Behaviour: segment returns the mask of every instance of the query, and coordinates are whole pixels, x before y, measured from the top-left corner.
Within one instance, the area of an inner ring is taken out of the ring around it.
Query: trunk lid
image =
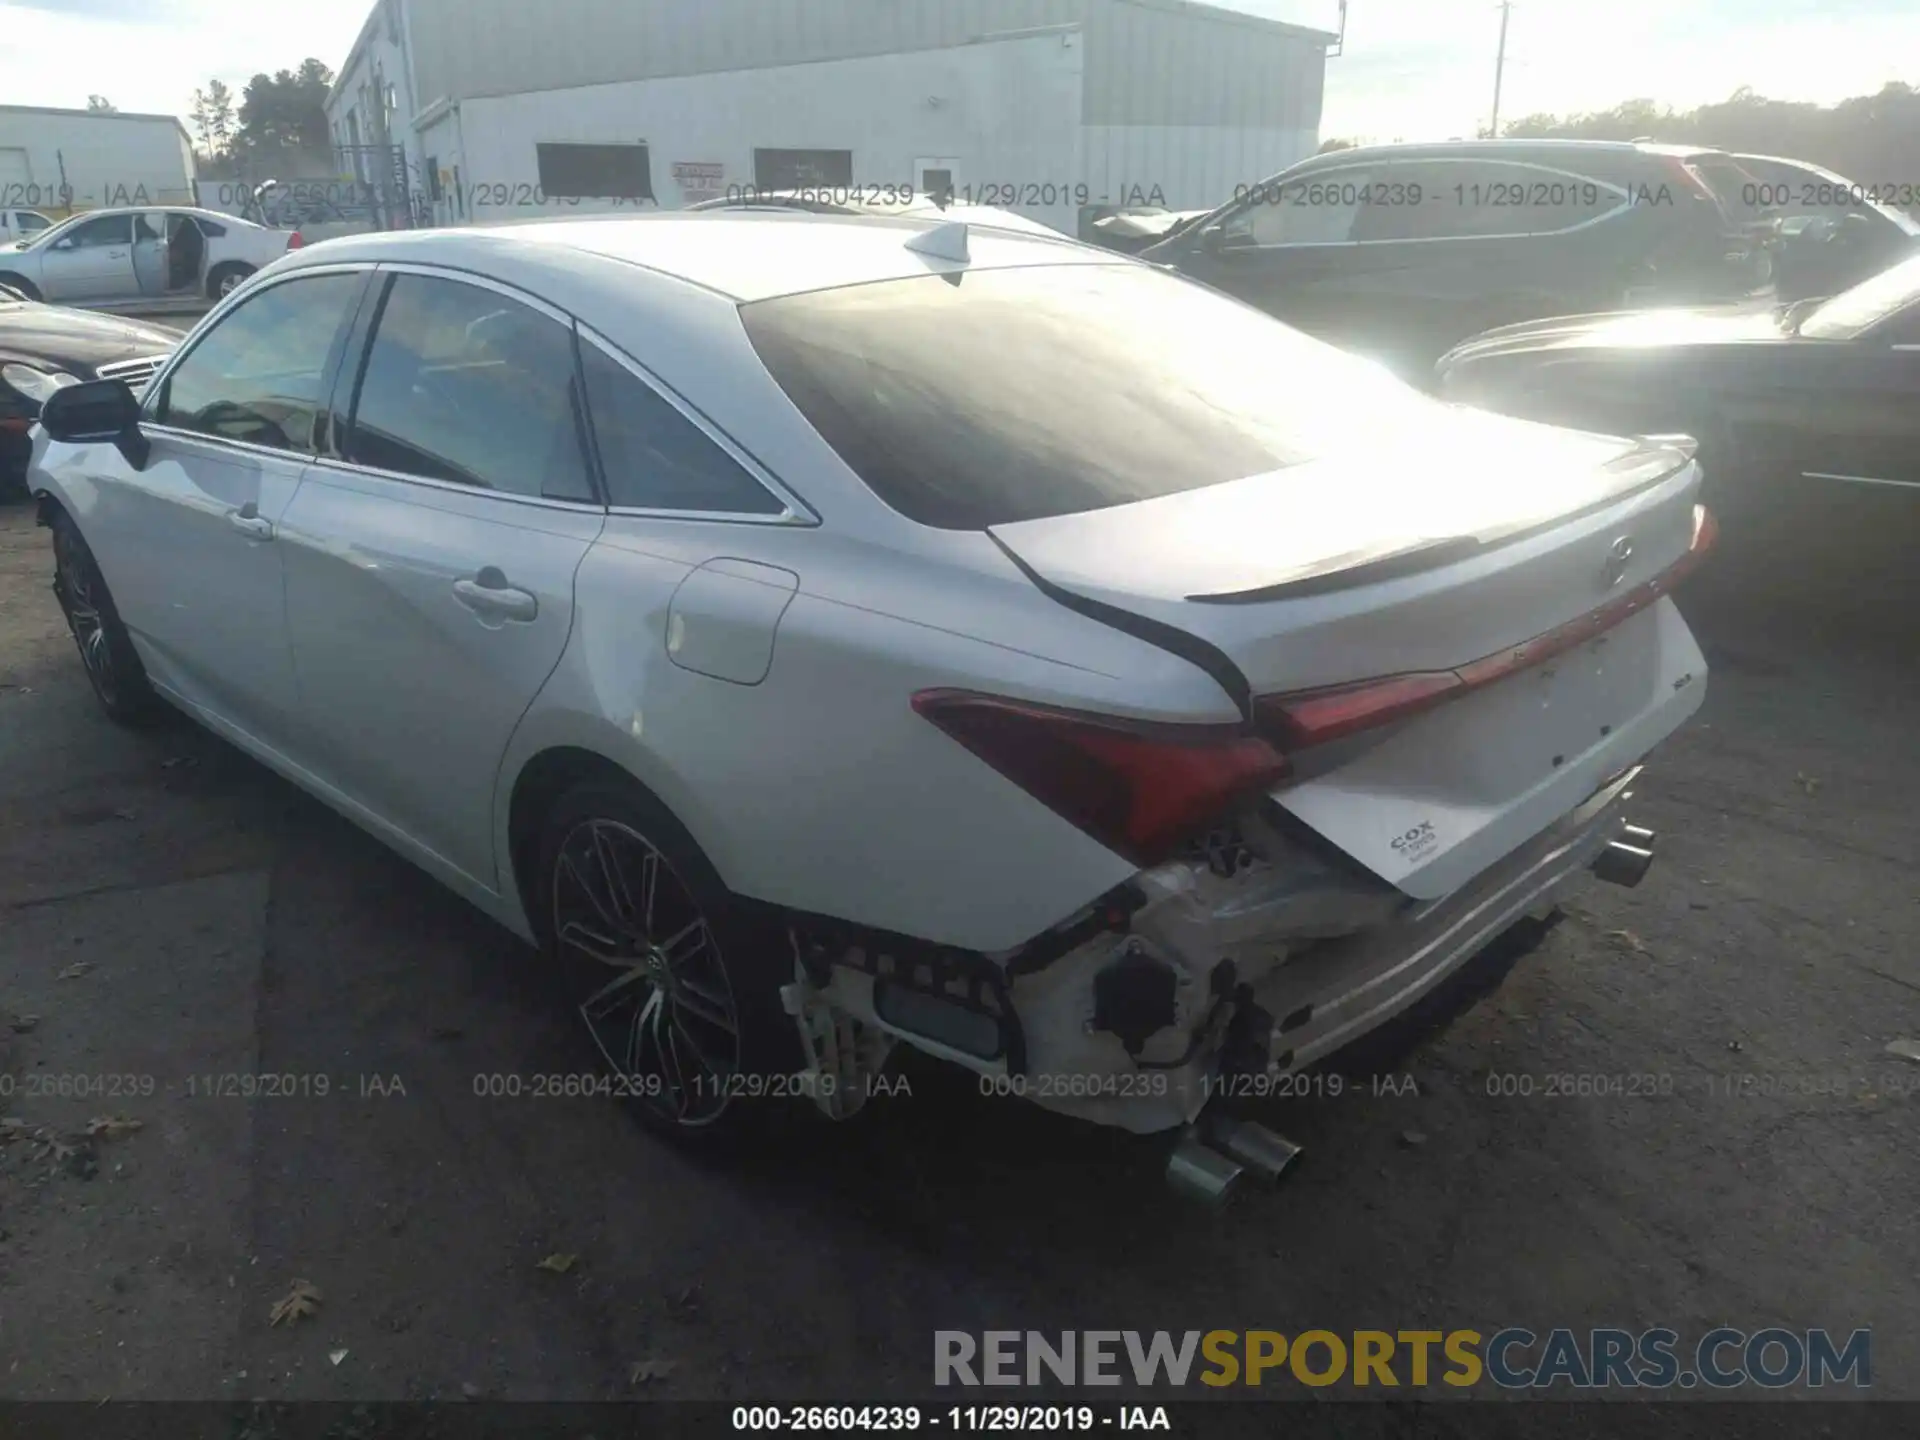
[[[1054,597],[1167,645],[1191,640],[1239,701],[1407,674],[1462,670],[1620,603],[1669,571],[1694,545],[1699,471],[1684,440],[1614,438],[1556,429],[1454,410],[1429,434],[1214,487],[1109,509],[993,527],[992,534]],[[1640,757],[1699,706],[1706,667],[1671,601],[1657,600],[1556,658],[1468,692],[1434,709],[1296,757],[1297,778],[1273,794],[1280,804],[1367,868],[1419,899],[1442,896],[1538,833]]]

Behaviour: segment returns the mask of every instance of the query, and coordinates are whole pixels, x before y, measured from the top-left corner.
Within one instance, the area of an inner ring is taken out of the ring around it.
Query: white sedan
[[[1620,810],[1639,761],[1701,704],[1706,666],[1668,593],[1712,542],[1689,444],[1607,439],[1447,407],[1212,290],[1090,246],[947,223],[720,212],[352,237],[289,256],[203,320],[138,401],[113,381],[68,386],[47,401],[30,478],[54,537],[59,593],[99,702],[129,723],[176,706],[307,789],[530,942],[568,981],[613,1093],[676,1136],[714,1131],[792,1095],[850,1114],[901,1044],[969,1068],[985,1089],[1135,1132],[1182,1131],[1174,1171],[1216,1191],[1242,1168],[1277,1175],[1289,1148],[1210,1102],[1264,1092],[1407,1008],[1586,874],[1636,883],[1653,843]]]
[[[162,206],[87,211],[0,248],[0,284],[39,300],[77,306],[111,306],[116,309],[178,309],[183,304],[224,297],[259,270],[304,244],[299,231],[273,229],[222,213],[195,208]]]

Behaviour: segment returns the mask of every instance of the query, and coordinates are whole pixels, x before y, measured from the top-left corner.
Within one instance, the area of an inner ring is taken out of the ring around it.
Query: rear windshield
[[[1372,430],[1429,415],[1435,404],[1373,365],[1308,337],[1205,287],[1136,263],[992,269],[883,282],[748,303],[740,311],[759,357],[803,414],[882,501],[920,524],[967,530],[1108,507],[1182,492],[1302,463]]]

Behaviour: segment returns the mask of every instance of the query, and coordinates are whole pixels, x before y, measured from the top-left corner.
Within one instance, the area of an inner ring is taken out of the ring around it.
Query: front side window
[[[450,279],[405,273],[395,277],[378,319],[361,380],[345,450],[348,461],[396,473],[518,495],[588,501],[593,495],[583,451],[576,394],[573,337],[571,328],[497,291]]]
[[[35,212],[17,212],[15,218],[16,225],[21,233],[28,234],[40,232],[50,227],[52,223],[48,218]]]
[[[84,222],[70,230],[57,243],[76,249],[90,249],[130,245],[132,238],[132,216],[125,214],[102,217]]]
[[[1374,366],[1202,286],[1137,265],[1076,264],[995,269],[866,284],[747,303],[740,310],[754,350],[796,407],[881,500],[922,525],[969,530],[1147,500],[1287,468],[1352,445],[1356,435],[1385,435],[1430,423],[1436,404]]]
[[[259,291],[225,315],[172,370],[156,399],[152,415],[156,423],[201,434],[297,453],[312,451],[314,422],[324,405],[329,356],[339,330],[345,324],[364,279],[360,273],[332,273],[288,280]]]
[[[1343,243],[1353,239],[1355,224],[1367,196],[1369,182],[1385,178],[1385,172],[1366,167],[1353,166],[1326,171],[1281,185],[1257,186],[1246,205],[1226,220],[1224,238],[1230,243],[1259,246]]]
[[[617,507],[734,514],[781,514],[785,506],[719,446],[658,393],[591,342],[581,349],[590,412],[610,504]]]

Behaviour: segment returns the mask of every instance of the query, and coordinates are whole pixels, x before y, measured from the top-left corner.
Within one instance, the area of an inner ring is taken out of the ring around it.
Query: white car
[[[1402,1011],[1589,871],[1633,884],[1652,854],[1620,809],[1640,760],[1702,703],[1706,665],[1668,593],[1713,540],[1688,442],[1599,438],[1447,406],[1210,289],[1094,247],[948,224],[720,212],[350,237],[289,256],[201,321],[138,401],[112,381],[68,386],[45,401],[30,478],[54,537],[59,594],[100,702],[128,722],[175,705],[337,809],[563,966],[614,1092],[675,1135],[709,1131],[796,1094],[837,1115],[858,1109],[896,1044],[975,1070],[984,1089],[1136,1132],[1181,1131],[1175,1169],[1213,1185],[1243,1166],[1276,1174],[1289,1152],[1267,1132],[1212,1123],[1212,1101],[1270,1087]]]
[[[24,209],[10,209],[0,208],[0,246],[31,238],[40,232],[52,227],[56,222],[37,211]]]
[[[77,215],[0,249],[0,284],[39,300],[82,307],[107,306],[123,310],[170,309],[225,296],[258,271],[304,243],[300,232],[272,229],[233,216],[197,208],[160,206],[95,210]]]

